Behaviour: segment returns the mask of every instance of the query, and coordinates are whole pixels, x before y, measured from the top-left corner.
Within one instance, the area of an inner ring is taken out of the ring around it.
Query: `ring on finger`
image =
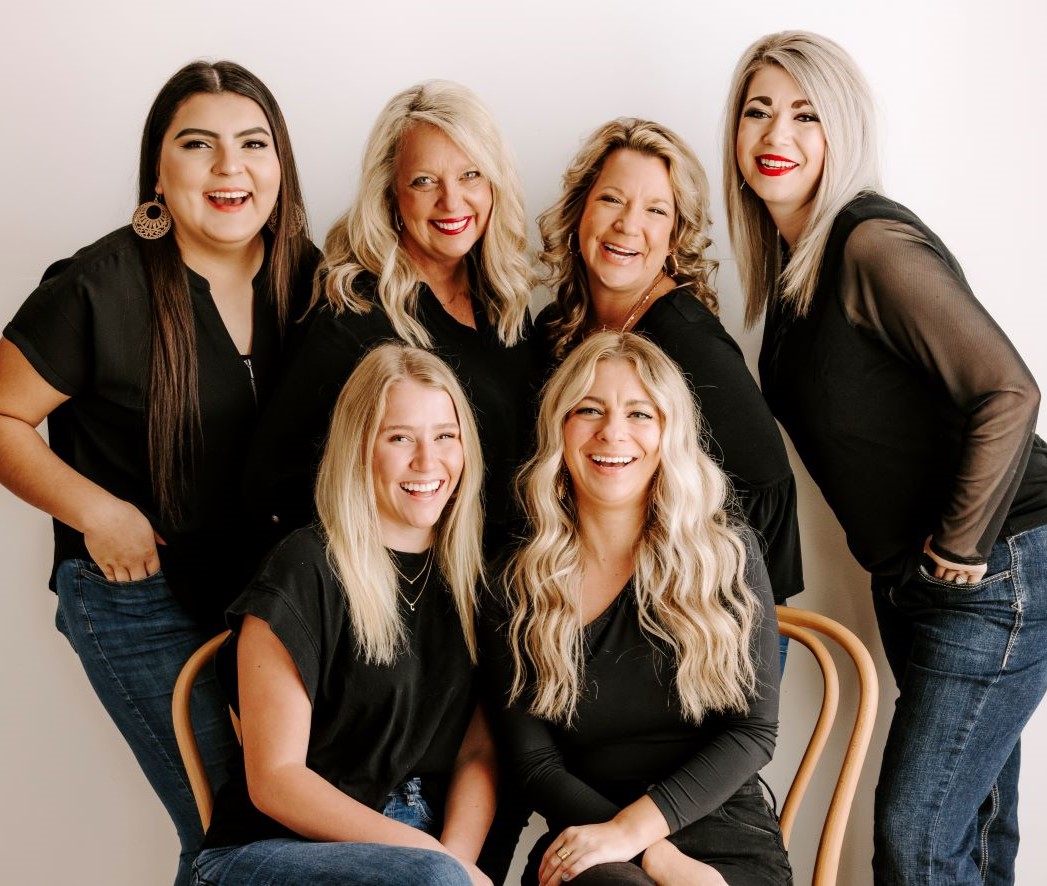
[[[556,854],[562,861],[566,861],[568,857],[572,854],[572,850],[565,846],[561,846],[557,851],[556,849]]]
[[[968,579],[966,575],[960,574],[955,576],[954,583],[958,585],[964,585],[968,583]]]

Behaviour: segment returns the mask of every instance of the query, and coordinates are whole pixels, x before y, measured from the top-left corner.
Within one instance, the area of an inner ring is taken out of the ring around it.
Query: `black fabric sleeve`
[[[721,725],[716,735],[697,749],[693,757],[670,776],[649,789],[648,794],[662,813],[673,832],[707,815],[723,803],[771,759],[777,738],[779,697],[779,651],[777,618],[763,560],[754,554],[751,545],[746,572],[747,580],[759,606],[753,640],[756,665],[756,693],[751,697],[749,711],[714,715]]]
[[[897,356],[939,385],[966,420],[960,464],[952,491],[932,538],[936,553],[957,563],[983,563],[999,532],[1028,460],[1039,404],[1039,391],[1031,374],[1010,341],[977,300],[958,269],[926,236],[909,224],[877,219],[861,222],[847,240],[841,277],[840,296],[844,313],[852,323],[878,337]]]

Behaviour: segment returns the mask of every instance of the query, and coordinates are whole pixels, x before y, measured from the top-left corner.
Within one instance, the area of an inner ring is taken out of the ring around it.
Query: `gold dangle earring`
[[[140,204],[132,215],[131,227],[138,236],[144,239],[151,240],[162,238],[170,231],[173,221],[170,211],[161,201],[161,195],[156,193],[153,200]]]
[[[663,265],[664,271],[667,276],[674,278],[679,274],[679,268],[678,261],[674,253],[672,252],[667,254],[666,259]]]

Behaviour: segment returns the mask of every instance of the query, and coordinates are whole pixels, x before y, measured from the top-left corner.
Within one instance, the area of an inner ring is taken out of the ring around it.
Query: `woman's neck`
[[[430,261],[420,261],[408,252],[420,279],[429,286],[438,301],[447,313],[460,323],[475,328],[475,323],[468,265],[464,257],[452,263],[438,263]]]
[[[222,249],[215,248],[207,249],[200,248],[197,244],[179,239],[176,226],[175,237],[183,262],[192,270],[207,280],[214,287],[225,288],[229,286],[251,281],[260,269],[265,257],[265,245],[261,233],[246,245]]]
[[[631,509],[616,508],[603,510],[579,509],[579,534],[581,545],[580,615],[583,624],[588,624],[606,610],[617,597],[634,572],[636,547],[641,535],[644,517]]]
[[[626,332],[634,328],[653,303],[676,287],[675,279],[660,272],[654,279],[642,287],[626,293],[607,290],[596,281],[589,279],[590,297],[591,301],[589,330],[593,331],[603,329]]]

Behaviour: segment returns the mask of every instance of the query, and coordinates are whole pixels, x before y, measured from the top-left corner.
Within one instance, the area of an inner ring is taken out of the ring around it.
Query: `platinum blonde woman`
[[[545,388],[540,409],[537,451],[521,475],[529,533],[506,569],[507,612],[492,612],[485,641],[492,651],[492,677],[503,693],[498,731],[526,793],[551,827],[531,853],[524,883],[785,884],[792,879],[775,818],[763,798],[755,773],[770,759],[776,739],[778,700],[777,625],[766,571],[748,530],[733,524],[724,509],[727,478],[700,446],[698,415],[681,371],[655,345],[636,335],[599,331],[570,352]]]
[[[482,464],[479,441],[467,399],[450,369],[431,353],[397,344],[385,344],[368,353],[353,373],[337,401],[317,486],[318,524],[292,533],[277,547],[228,615],[236,640],[221,650],[217,667],[226,679],[230,697],[238,701],[243,733],[243,766],[219,794],[205,845],[195,869],[198,884],[368,884],[372,886],[491,886],[475,863],[494,810],[493,748],[473,690],[475,593],[482,576],[480,491]]]
[[[766,312],[760,374],[767,399],[841,524],[854,557],[872,574],[873,596],[883,645],[900,690],[876,795],[874,872],[877,884],[1012,884],[1018,839],[1017,802],[1020,733],[1047,690],[1047,446],[1034,433],[1039,401],[1037,385],[1009,340],[975,298],[954,255],[914,213],[880,194],[873,101],[861,73],[842,47],[818,34],[790,31],[765,36],[746,49],[735,71],[726,113],[725,182],[728,216],[751,323]]]
[[[435,80],[416,85],[393,97],[378,117],[365,148],[359,191],[354,202],[329,232],[315,298],[319,303],[301,346],[289,364],[259,430],[248,467],[249,489],[256,508],[282,533],[310,521],[313,513],[312,488],[331,409],[339,390],[361,357],[379,341],[394,339],[431,350],[451,364],[474,406],[486,460],[485,502],[491,538],[502,539],[512,507],[511,478],[523,458],[533,422],[533,387],[537,372],[529,336],[528,301],[533,280],[528,265],[522,191],[511,154],[491,116],[473,92],[456,83]]]
[[[586,140],[564,174],[561,198],[539,218],[544,247],[542,257],[556,301],[541,313],[537,325],[555,363],[593,331],[605,329],[637,332],[660,346],[683,369],[701,411],[708,436],[705,443],[732,482],[741,510],[763,544],[774,596],[779,602],[803,589],[795,484],[780,432],[735,343],[718,319],[718,301],[712,282],[717,263],[709,257],[709,188],[704,170],[690,147],[671,129],[651,121],[623,117],[601,126]]]

